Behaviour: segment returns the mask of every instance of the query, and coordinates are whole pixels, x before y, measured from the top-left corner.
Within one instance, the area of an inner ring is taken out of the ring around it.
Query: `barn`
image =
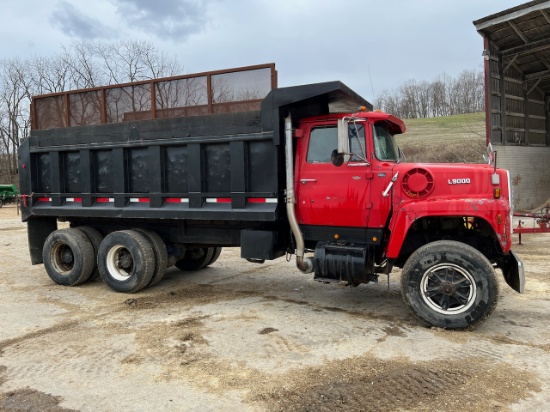
[[[550,197],[550,1],[535,0],[474,21],[474,26],[483,38],[483,53],[485,72],[486,124],[486,135],[497,153],[498,166],[510,170],[514,192],[515,209],[532,209],[543,205]]]

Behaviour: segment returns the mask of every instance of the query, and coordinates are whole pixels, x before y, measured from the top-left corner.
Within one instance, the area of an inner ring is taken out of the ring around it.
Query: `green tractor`
[[[14,184],[0,184],[0,207],[7,203],[16,203],[18,198],[19,192],[16,185]]]

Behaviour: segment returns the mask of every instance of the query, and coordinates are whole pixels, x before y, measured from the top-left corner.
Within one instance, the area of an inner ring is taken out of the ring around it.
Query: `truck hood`
[[[394,203],[423,200],[430,201],[443,199],[447,200],[454,199],[493,199],[496,187],[500,189],[500,198],[509,199],[508,174],[505,169],[496,169],[496,178],[493,166],[481,164],[425,164],[401,163],[394,166],[393,175],[398,174],[393,187]]]

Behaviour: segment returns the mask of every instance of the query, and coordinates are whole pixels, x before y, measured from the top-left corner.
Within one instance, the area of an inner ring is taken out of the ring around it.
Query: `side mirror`
[[[343,118],[338,121],[338,146],[337,150],[338,154],[346,154],[350,153],[349,142],[349,121],[347,118]]]
[[[493,161],[495,156],[494,153],[493,148],[491,143],[489,143],[487,147],[487,154],[485,155],[483,155],[483,157],[486,163],[490,165]]]
[[[343,165],[345,161],[345,156],[350,152],[349,145],[349,133],[348,129],[349,125],[349,119],[343,118],[338,120],[338,128],[337,126],[338,139],[337,143],[339,147],[331,152],[331,161],[333,165],[339,167]]]
[[[345,161],[345,155],[342,153],[338,153],[338,150],[336,149],[332,151],[331,156],[331,161],[333,165],[339,167],[343,165]]]

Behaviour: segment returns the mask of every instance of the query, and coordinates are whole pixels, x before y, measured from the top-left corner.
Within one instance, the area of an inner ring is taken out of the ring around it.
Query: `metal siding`
[[[498,152],[498,166],[503,167],[509,170],[512,182],[514,197],[514,206],[516,210],[529,210],[540,206],[548,201],[549,195],[547,188],[550,187],[550,167],[548,167],[548,159],[550,156],[550,147],[528,147],[506,146],[500,146],[496,148]]]

